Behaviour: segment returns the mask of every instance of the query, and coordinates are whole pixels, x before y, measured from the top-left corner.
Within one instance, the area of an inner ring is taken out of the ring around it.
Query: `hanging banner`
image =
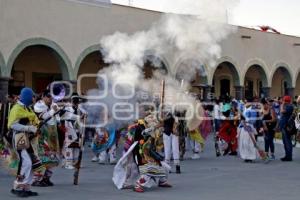
[[[107,7],[111,6],[111,0],[66,0],[69,1],[78,3],[94,6]]]

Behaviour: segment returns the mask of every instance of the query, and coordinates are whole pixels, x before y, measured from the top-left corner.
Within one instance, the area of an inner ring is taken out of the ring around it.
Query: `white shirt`
[[[221,118],[220,107],[218,104],[215,104],[214,107],[214,118],[216,119],[220,119]]]
[[[43,100],[39,100],[34,106],[34,110],[38,115],[39,118],[45,120],[51,117],[51,119],[46,123],[49,125],[55,125],[57,121],[55,116],[52,115],[56,112],[51,108],[56,104],[52,103],[52,106],[51,104],[50,108],[47,106]]]

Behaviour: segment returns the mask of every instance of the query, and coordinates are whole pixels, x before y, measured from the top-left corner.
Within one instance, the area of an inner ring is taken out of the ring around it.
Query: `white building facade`
[[[152,23],[159,19],[162,13],[118,5],[113,5],[109,7],[97,7],[61,0],[0,0],[0,87],[1,101],[9,92],[17,92],[21,87],[28,86],[39,92],[50,82],[54,80],[69,80],[75,82],[80,74],[89,73],[95,73],[105,65],[102,59],[99,42],[102,37],[113,33],[117,31],[129,33],[149,29]],[[228,94],[237,98],[242,98],[246,96],[259,96],[263,95],[273,97],[288,94],[292,96],[300,94],[300,38],[292,36],[263,32],[246,28],[238,27],[237,31],[221,43],[222,54],[214,67],[200,61],[204,67],[206,77],[200,77],[201,88],[196,89],[204,95],[211,90],[217,96]],[[161,59],[166,68],[184,63],[184,59],[171,60],[167,55]],[[85,91],[95,85],[92,80],[86,80],[82,86]]]

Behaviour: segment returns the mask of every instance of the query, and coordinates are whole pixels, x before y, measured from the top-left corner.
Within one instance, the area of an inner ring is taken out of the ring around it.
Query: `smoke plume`
[[[182,103],[194,105],[198,102],[196,98],[187,92],[190,88],[190,81],[194,78],[196,73],[203,77],[206,76],[202,63],[208,63],[209,66],[214,66],[215,61],[221,54],[220,42],[226,38],[235,31],[235,28],[225,23],[228,9],[234,6],[238,2],[235,0],[203,0],[199,1],[185,0],[172,0],[172,3],[168,4],[175,13],[179,11],[184,15],[174,14],[162,14],[161,18],[148,29],[150,30],[140,31],[130,35],[126,33],[117,32],[112,35],[105,36],[100,41],[104,61],[111,64],[111,66],[99,71],[99,74],[106,74],[111,85],[118,83],[118,92],[123,93],[128,93],[127,89],[133,87],[136,92],[141,91],[148,93],[150,96],[159,93],[160,83],[162,79],[166,81],[166,98],[165,103],[171,106]],[[154,61],[153,68],[160,69],[165,65],[158,63],[157,59],[151,60],[151,58],[160,58],[168,57],[172,63],[166,66],[168,73],[164,73],[160,70],[154,70],[153,76],[149,79],[145,79],[143,70],[145,61],[149,60],[149,51],[152,55],[149,61]],[[112,96],[108,96],[104,101],[112,104],[118,102],[128,102],[132,103],[141,102],[137,96],[124,100],[118,99]],[[194,118],[189,121],[189,128],[193,129],[198,126],[201,121]],[[194,107],[193,109],[185,108],[190,113],[199,113],[200,111]],[[175,64],[182,61],[182,65]],[[187,60],[183,61],[186,55]],[[191,55],[194,57],[190,60]]]

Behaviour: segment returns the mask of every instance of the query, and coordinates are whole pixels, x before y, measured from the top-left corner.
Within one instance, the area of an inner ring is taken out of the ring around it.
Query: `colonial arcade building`
[[[131,33],[149,28],[151,24],[159,19],[163,13],[124,6],[114,5],[108,8],[92,6],[61,0],[0,0],[0,81],[1,101],[9,93],[16,93],[24,86],[32,87],[37,93],[42,90],[51,82],[55,80],[67,80],[75,83],[79,75],[87,73],[97,73],[100,68],[107,66],[101,56],[99,41],[101,37],[117,31]],[[269,96],[273,97],[288,94],[292,96],[300,94],[300,38],[286,35],[262,32],[257,30],[239,27],[237,31],[221,43],[222,53],[213,67],[197,59],[192,55],[172,60],[168,55],[159,58],[165,69],[175,65],[179,68],[190,63],[201,65],[203,73],[195,75],[194,86],[193,90],[203,95],[211,90],[217,96],[228,94],[239,99],[245,96]],[[82,89],[85,91],[95,86],[95,80],[86,79],[82,83]],[[151,75],[151,62],[146,62],[145,67],[145,78]]]

